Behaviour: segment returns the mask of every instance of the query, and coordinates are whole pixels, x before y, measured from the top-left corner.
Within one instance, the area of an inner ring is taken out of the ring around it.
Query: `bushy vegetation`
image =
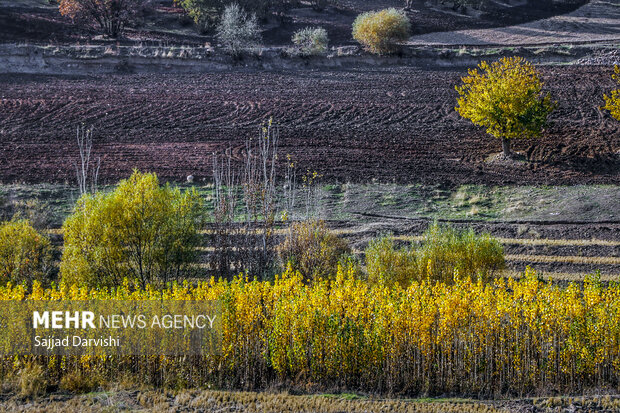
[[[178,3],[194,21],[201,31],[205,32],[215,28],[222,18],[226,8],[235,5],[239,8],[260,18],[264,17],[271,11],[276,11],[284,6],[289,0],[179,0]]]
[[[169,186],[160,186],[156,175],[136,172],[128,179],[121,181],[112,193],[84,194],[78,201],[71,216],[63,224],[64,248],[60,268],[62,280],[66,282],[96,286],[118,285],[125,277],[135,280],[144,286],[148,283],[165,282],[187,276],[196,257],[196,249],[200,244],[199,231],[202,218],[202,201],[195,191],[182,192]]]
[[[404,12],[392,8],[374,12],[367,12],[362,14],[357,17],[353,24],[353,38],[363,45],[366,49],[374,53],[383,54],[394,52],[396,50],[398,43],[406,41],[409,37],[410,25],[410,21]]]
[[[605,94],[604,97],[605,103],[604,109],[608,110],[614,119],[620,120],[620,88],[615,90],[611,91],[610,95]],[[614,68],[614,73],[612,76],[613,80],[615,80],[620,86],[620,66],[616,65]]]
[[[448,225],[441,225],[434,222],[424,234],[424,238],[421,245],[416,250],[416,258],[418,263],[419,279],[430,279],[448,283],[452,282],[455,273],[474,277],[486,282],[491,281],[498,271],[504,268],[505,264],[503,248],[501,244],[487,233],[477,234],[471,229],[465,230],[457,230]]]
[[[318,28],[306,27],[294,33],[291,41],[297,46],[299,54],[303,56],[310,56],[323,54],[327,52],[329,39],[327,32],[324,28],[316,27]]]
[[[383,236],[379,238],[371,240],[365,251],[365,259],[368,279],[371,283],[392,286],[396,284],[402,287],[406,287],[414,280],[418,279],[418,273],[415,250],[410,247],[396,247],[392,238],[388,236]]]
[[[48,238],[33,228],[27,220],[17,220],[0,223],[0,283],[5,283],[9,281],[14,283],[29,282],[36,280],[44,280],[51,275],[53,261],[51,251],[51,245]]]
[[[471,120],[475,125],[485,127],[488,134],[502,140],[503,152],[504,156],[509,158],[512,154],[510,145],[511,139],[522,138],[532,138],[540,136],[550,114],[555,107],[555,103],[551,99],[550,95],[542,92],[543,83],[537,71],[531,63],[520,57],[504,58],[490,64],[484,61],[479,64],[477,69],[469,69],[469,76],[463,77],[461,86],[455,86],[459,95],[456,110],[462,117]]]
[[[30,361],[24,364],[24,366],[19,370],[18,375],[19,394],[23,397],[33,398],[44,394],[47,390],[48,382],[45,369],[38,363]]]
[[[252,14],[250,15],[235,3],[230,5],[225,8],[220,21],[217,27],[217,38],[233,56],[240,56],[244,50],[248,50],[256,46],[260,38],[260,31],[257,20],[256,15]]]
[[[277,248],[282,266],[290,265],[292,269],[301,273],[306,281],[314,281],[322,279],[334,279],[339,263],[343,257],[349,255],[351,251],[346,241],[329,231],[324,221],[311,220],[292,224],[285,239]]]
[[[440,281],[448,284],[454,282],[455,277],[462,273],[488,283],[496,275],[497,271],[504,268],[505,263],[502,245],[488,234],[476,234],[473,230],[461,231],[448,226],[434,223],[426,231],[420,244],[406,247],[396,247],[392,239],[387,236],[371,241],[365,252],[367,269],[369,281],[390,286],[396,284],[405,287],[414,281],[419,282],[423,280]]]
[[[102,32],[107,36],[115,38],[122,34],[127,24],[132,22],[149,4],[150,0],[60,0],[59,7],[60,13],[65,16],[92,24],[98,25]]]
[[[592,276],[582,284],[559,285],[540,281],[536,273],[528,270],[520,280],[498,280],[488,285],[461,275],[453,284],[413,281],[406,289],[397,284],[392,288],[366,282],[340,269],[334,281],[323,280],[307,284],[301,275],[288,271],[272,282],[248,281],[241,277],[228,281],[215,279],[191,285],[172,285],[162,289],[131,287],[131,283],[122,283],[113,290],[79,289],[62,284],[46,289],[35,283],[28,294],[28,286],[0,286],[0,300],[143,299],[172,300],[209,300],[222,298],[222,351],[209,357],[40,357],[33,359],[43,367],[51,383],[58,382],[62,376],[79,369],[100,374],[106,379],[116,380],[127,373],[140,377],[141,382],[158,385],[196,387],[216,384],[225,388],[264,388],[275,382],[303,386],[311,382],[324,387],[397,394],[475,394],[491,396],[499,394],[525,394],[568,391],[575,393],[614,386],[619,381],[620,331],[617,315],[620,310],[620,284],[605,286]],[[15,373],[15,366],[32,359],[11,357],[0,358],[0,376]]]

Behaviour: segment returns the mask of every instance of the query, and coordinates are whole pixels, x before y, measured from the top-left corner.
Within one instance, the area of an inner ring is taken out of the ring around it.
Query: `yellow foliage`
[[[179,278],[195,258],[195,249],[200,243],[198,232],[200,228],[202,201],[194,190],[183,192],[169,186],[160,186],[156,175],[134,172],[129,179],[121,181],[112,193],[85,194],[78,200],[73,213],[63,224],[64,248],[60,269],[62,278],[66,283],[80,283],[91,286],[107,286],[119,284],[126,276],[144,285],[157,280],[165,282]]]
[[[405,13],[394,8],[390,8],[375,12],[367,12],[359,15],[353,23],[353,38],[362,44],[368,50],[374,53],[381,54],[389,53],[395,51],[397,43],[405,41],[409,38],[410,24],[409,20]]]
[[[485,61],[481,62],[476,69],[470,69],[467,76],[462,78],[463,85],[455,87],[459,95],[456,110],[461,116],[472,121],[475,125],[485,127],[487,132],[494,137],[505,140],[517,138],[532,138],[540,135],[550,113],[554,109],[555,105],[550,96],[542,93],[543,84],[536,70],[532,64],[521,57],[504,58],[490,64]]]
[[[620,89],[612,90],[610,95],[604,95],[604,97],[606,104],[604,107],[604,109],[608,110],[615,119],[620,120]],[[614,73],[612,77],[620,86],[620,66],[616,65],[614,69]]]
[[[0,283],[11,281],[15,283],[20,283],[24,281],[40,280],[48,276],[52,266],[51,245],[49,239],[35,230],[27,220],[14,220],[0,224]]]
[[[565,287],[541,281],[535,272],[528,269],[521,280],[496,280],[492,285],[460,276],[451,284],[427,281],[413,282],[406,288],[396,285],[391,288],[357,279],[342,267],[333,281],[319,280],[311,284],[304,283],[301,275],[289,269],[272,282],[248,281],[240,276],[231,281],[210,279],[192,286],[173,284],[163,289],[135,287],[128,281],[113,289],[91,289],[63,284],[46,289],[33,285],[31,295],[25,294],[23,286],[0,286],[0,300],[42,299],[47,300],[217,300],[222,303],[222,348],[219,354],[198,359],[153,356],[133,357],[50,357],[39,364],[46,365],[50,379],[62,377],[75,370],[94,372],[113,380],[130,371],[143,377],[161,376],[170,383],[198,386],[214,383],[245,388],[265,386],[268,381],[314,383],[378,392],[491,394],[503,392],[517,394],[554,389],[570,389],[571,383],[580,383],[580,389],[611,386],[620,378],[620,285],[603,286],[596,277],[589,277],[583,285],[571,284]],[[13,371],[24,363],[21,358],[6,357],[0,360],[0,372]]]

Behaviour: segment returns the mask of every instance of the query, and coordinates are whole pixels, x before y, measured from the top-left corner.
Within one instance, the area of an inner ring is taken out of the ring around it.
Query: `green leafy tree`
[[[533,65],[520,57],[504,58],[490,64],[484,61],[479,64],[477,69],[469,69],[469,76],[463,77],[461,86],[455,86],[458,95],[456,111],[464,118],[471,120],[475,125],[485,127],[487,132],[494,137],[501,139],[504,156],[508,157],[512,155],[510,143],[512,139],[521,138],[531,138],[540,136],[550,114],[556,106],[549,95],[542,93],[543,83]]]
[[[372,283],[377,283],[390,286],[398,284],[405,288],[414,280],[419,279],[416,263],[416,257],[415,250],[410,247],[396,247],[391,236],[384,236],[370,241],[368,246],[365,251],[365,257],[368,280]]]
[[[60,269],[62,278],[66,283],[80,283],[92,286],[103,286],[118,285],[125,277],[138,281],[142,286],[155,281],[167,282],[187,275],[196,257],[196,249],[200,244],[199,230],[201,226],[202,200],[194,190],[183,192],[168,185],[160,186],[156,174],[143,174],[136,171],[129,179],[121,181],[112,193],[85,194],[78,201],[73,213],[63,224],[65,243]]]
[[[487,233],[477,234],[471,229],[467,230],[459,230],[447,225],[441,225],[435,222],[426,231],[421,245],[416,250],[419,278],[423,279],[427,278],[448,283],[452,282],[456,271],[462,276],[469,276],[480,279],[486,282],[491,281],[498,271],[505,267],[505,260],[503,246],[494,238]]]
[[[12,220],[0,224],[0,283],[4,284],[9,281],[16,283],[27,282],[44,279],[48,277],[52,268],[51,244],[48,238],[35,230],[27,220]]]
[[[363,45],[366,49],[373,53],[384,54],[394,52],[397,48],[398,43],[406,41],[409,37],[410,27],[410,21],[404,12],[393,8],[373,12],[368,12],[358,15],[353,24],[353,38]]]
[[[609,111],[610,113],[615,119],[620,120],[620,89],[612,90],[610,95],[604,95],[604,97],[606,104],[603,108]],[[620,86],[620,66],[616,65],[614,69],[614,73],[612,77]]]

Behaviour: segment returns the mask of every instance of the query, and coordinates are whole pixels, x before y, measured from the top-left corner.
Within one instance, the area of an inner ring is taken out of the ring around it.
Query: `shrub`
[[[422,243],[416,246],[397,248],[390,237],[385,236],[371,241],[365,252],[368,277],[370,282],[392,286],[396,284],[406,287],[413,281],[420,282],[424,280],[440,281],[448,284],[453,282],[456,274],[463,276],[479,277],[485,282],[490,280],[497,270],[504,268],[505,263],[502,245],[488,234],[477,234],[472,230],[463,231],[454,229],[447,225],[440,225],[434,222],[424,234]]]
[[[151,2],[147,0],[60,0],[59,7],[60,12],[63,16],[67,16],[98,25],[104,34],[110,37],[115,38],[121,35],[126,25],[134,20],[139,13]]]
[[[538,137],[541,133],[549,115],[555,106],[548,94],[542,94],[543,83],[533,65],[520,57],[504,58],[490,64],[484,61],[479,64],[477,69],[469,70],[469,76],[462,78],[463,85],[455,87],[459,95],[456,110],[462,117],[471,120],[474,125],[485,127],[488,134],[502,140],[503,152],[506,157],[511,157],[510,143],[512,139]]]
[[[328,36],[327,31],[323,28],[318,27],[316,28],[307,27],[294,33],[292,41],[298,48],[300,54],[304,56],[320,55],[327,52],[328,44]]]
[[[256,15],[248,15],[240,6],[235,3],[228,6],[224,9],[220,22],[217,27],[217,36],[219,40],[230,53],[234,56],[238,56],[245,50],[255,47],[260,38],[260,32],[257,20]]]
[[[305,280],[331,279],[336,273],[340,259],[351,252],[347,242],[329,231],[323,221],[304,221],[306,222],[293,223],[289,229],[289,233],[282,243],[277,247],[278,255],[283,266],[290,264],[293,270],[298,271],[303,275]]]
[[[98,381],[96,377],[97,376],[95,372],[85,372],[79,369],[69,371],[64,375],[62,377],[60,381],[60,388],[66,391],[76,394],[87,393],[95,390],[98,386]]]
[[[604,95],[604,97],[606,104],[603,108],[609,111],[610,113],[615,119],[620,120],[620,89],[612,90],[610,95]],[[612,76],[613,80],[615,80],[620,86],[620,66],[616,65],[614,68],[614,73]]]
[[[33,362],[29,362],[20,370],[18,382],[19,382],[20,395],[24,397],[36,397],[46,393],[48,384],[44,368],[40,365]]]
[[[136,172],[127,180],[122,180],[112,193],[85,194],[78,201],[73,213],[63,224],[65,246],[60,267],[62,279],[68,283],[79,283],[93,286],[116,285],[126,277],[137,281],[142,285],[158,280],[164,282],[173,279],[179,279],[188,273],[196,257],[196,249],[200,244],[199,230],[201,221],[202,201],[194,190],[183,192],[168,185],[160,186],[156,175]]]
[[[236,4],[242,9],[248,12],[256,15],[260,18],[267,16],[268,12],[273,9],[284,4],[285,0],[238,0],[234,2],[230,0],[179,0],[178,3],[194,21],[202,32],[206,32],[215,27],[220,20],[226,7],[232,4]]]
[[[372,283],[378,283],[390,286],[397,284],[406,288],[411,281],[419,279],[418,269],[416,265],[415,251],[411,248],[396,248],[391,237],[384,236],[377,239],[371,240],[365,251],[365,257],[369,281]]]
[[[409,38],[410,24],[409,20],[405,13],[392,8],[374,12],[367,12],[362,14],[357,17],[353,24],[353,37],[368,50],[374,53],[381,54],[394,52],[398,43],[405,41]]]
[[[0,224],[0,283],[10,281],[17,284],[25,281],[40,280],[47,278],[50,274],[52,267],[51,243],[48,238],[36,231],[27,220],[13,220]]]
[[[447,225],[440,225],[435,222],[426,230],[421,246],[416,249],[418,269],[421,278],[427,278],[448,283],[453,281],[456,269],[460,275],[478,277],[485,281],[489,281],[497,270],[504,268],[505,263],[502,245],[488,234],[477,234],[471,229],[464,231],[454,229]]]

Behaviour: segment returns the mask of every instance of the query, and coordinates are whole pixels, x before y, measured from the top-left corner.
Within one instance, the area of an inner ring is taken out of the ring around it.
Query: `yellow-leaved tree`
[[[64,223],[64,249],[60,269],[62,280],[68,283],[77,283],[92,286],[106,286],[119,285],[124,278],[136,280],[143,286],[154,281],[165,282],[185,276],[196,258],[196,249],[200,244],[199,230],[202,218],[202,200],[194,190],[183,192],[168,185],[160,186],[157,175],[148,173],[143,174],[136,171],[129,179],[121,181],[113,192],[107,193],[85,194],[78,200],[73,213]]]
[[[36,280],[42,280],[48,277],[52,269],[53,259],[51,249],[51,244],[48,238],[35,230],[27,220],[19,220],[15,219],[0,224],[0,284],[5,284],[8,280],[14,283],[29,282]]]
[[[606,104],[603,108],[609,111],[610,113],[615,119],[620,120],[620,89],[612,90],[610,95],[604,95],[604,97]],[[614,69],[614,73],[612,77],[620,86],[620,66],[616,65]]]
[[[455,87],[459,95],[456,110],[462,117],[471,120],[475,125],[485,127],[486,132],[502,141],[503,153],[506,158],[512,156],[510,141],[517,138],[531,138],[540,136],[550,114],[557,105],[551,99],[550,95],[542,92],[543,83],[538,73],[532,64],[521,57],[504,58],[490,64],[484,61],[479,64],[477,68],[468,70],[469,75],[462,78],[463,84]]]

